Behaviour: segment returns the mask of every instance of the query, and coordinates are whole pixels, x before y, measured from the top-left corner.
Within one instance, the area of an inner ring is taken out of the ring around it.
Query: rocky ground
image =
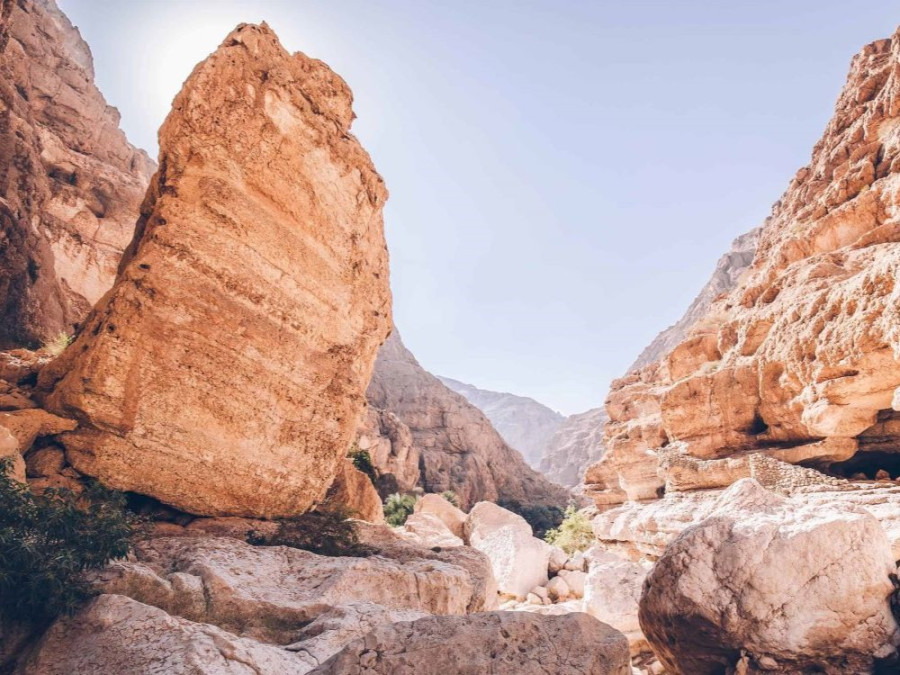
[[[137,211],[151,165],[116,129],[116,117],[93,86],[89,49],[51,0],[3,2],[0,29],[0,153],[6,161],[0,198],[4,347],[0,354],[0,457],[9,462],[10,495],[53,495],[49,488],[70,488],[87,509],[89,477],[125,492],[123,503],[149,520],[128,554],[90,567],[95,596],[41,625],[10,616],[7,579],[0,573],[0,672],[44,674],[560,673],[610,675],[900,672],[896,562],[900,555],[900,485],[896,298],[900,127],[900,35],[869,45],[855,58],[833,121],[763,228],[738,241],[685,321],[659,339],[660,358],[620,380],[608,398],[605,438],[596,435],[603,414],[593,410],[571,426],[578,442],[560,442],[559,475],[571,476],[580,446],[606,452],[585,474],[592,533],[568,553],[537,538],[526,520],[494,502],[564,507],[572,494],[529,468],[476,408],[421,368],[392,329],[387,259],[381,215],[388,191],[350,130],[352,97],[345,83],[322,62],[285,51],[267,25],[239,25],[189,77],[160,133],[160,164]],[[421,496],[402,526],[386,526],[381,495],[414,491]],[[0,566],[37,546],[35,533],[0,543]],[[313,515],[319,518],[311,540],[283,533]],[[29,347],[77,326],[74,339]]]

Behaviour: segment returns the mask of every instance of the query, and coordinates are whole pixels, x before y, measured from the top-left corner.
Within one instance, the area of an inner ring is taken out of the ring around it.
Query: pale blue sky
[[[655,334],[680,316],[733,238],[761,222],[796,170],[806,162],[831,113],[851,58],[865,43],[890,35],[900,23],[900,3],[888,0],[624,1],[569,2],[439,1],[59,0],[94,50],[98,84],[111,104],[119,107],[128,137],[155,155],[155,133],[184,77],[239,22],[268,21],[287,47],[323,59],[348,81],[356,97],[354,131],[372,155],[392,194],[385,210],[397,323],[408,346],[429,370],[483,387],[531,396],[567,414],[602,404],[610,380],[620,375]]]

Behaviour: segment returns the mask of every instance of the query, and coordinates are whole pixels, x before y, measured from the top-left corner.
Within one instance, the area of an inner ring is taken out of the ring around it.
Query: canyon
[[[683,317],[660,334],[613,385],[604,406],[566,418],[529,398],[493,392],[428,373],[404,344],[394,320],[384,219],[388,188],[351,128],[355,116],[351,88],[330,66],[301,52],[288,53],[268,24],[239,24],[188,76],[159,132],[159,164],[129,144],[95,84],[90,49],[52,0],[23,0],[0,4],[0,237],[0,449],[3,534],[15,531],[7,515],[41,498],[73,517],[131,517],[139,530],[126,547],[76,571],[91,592],[44,620],[15,615],[5,568],[37,548],[40,532],[0,540],[0,671],[36,675],[79,673],[318,673],[469,673],[581,673],[601,675],[749,675],[759,673],[864,673],[900,671],[900,453],[900,382],[896,280],[900,265],[900,32],[859,52],[821,140],[762,226],[736,239]],[[58,533],[52,558],[65,558],[69,526],[55,521],[39,524]],[[557,510],[560,518],[539,528],[531,519]],[[77,530],[83,547],[99,535]]]

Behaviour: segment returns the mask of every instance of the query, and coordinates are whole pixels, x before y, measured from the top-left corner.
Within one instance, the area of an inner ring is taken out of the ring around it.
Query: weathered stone
[[[568,560],[568,556],[563,549],[557,546],[551,546],[550,555],[548,563],[548,571],[555,574],[565,567]]]
[[[164,673],[168,675],[243,675],[250,672],[260,675],[301,675],[317,664],[303,655],[295,654],[275,646],[236,636],[214,626],[196,623],[169,615],[159,609],[120,595],[102,595],[74,616],[61,618],[48,630],[22,668],[23,675],[71,675],[75,673],[113,674],[124,673]]]
[[[547,581],[547,574],[550,555],[550,545],[532,536],[532,529],[523,518],[490,502],[479,502],[471,509],[465,524],[465,538],[470,546],[486,554],[490,560],[499,591],[522,598],[535,586],[543,586]]]
[[[49,409],[73,413],[82,425],[63,439],[72,466],[116,488],[153,496],[165,503],[193,514],[271,517],[299,514],[323,498],[352,442],[376,351],[389,330],[390,298],[381,213],[387,193],[367,154],[349,133],[351,94],[345,83],[325,65],[302,54],[288,55],[268,26],[241,25],[188,78],[160,132],[160,168],[152,182],[133,241],[124,258],[114,287],[93,311],[75,342],[40,374]]]
[[[363,638],[351,643],[312,673],[319,675],[335,675],[360,672],[389,675],[415,675],[432,672],[439,666],[440,672],[473,675],[477,673],[515,673],[519,675],[543,675],[547,673],[567,673],[589,675],[631,675],[627,641],[619,632],[582,613],[571,613],[560,616],[546,616],[525,612],[492,612],[461,617],[432,617],[380,626]]]
[[[403,344],[396,329],[380,350],[371,382],[367,391],[368,403],[377,409],[392,412],[408,427],[421,454],[420,486],[427,492],[438,493],[451,490],[458,496],[461,507],[466,509],[481,500],[494,501],[503,500],[531,504],[564,506],[571,499],[566,489],[552,483],[526,464],[521,455],[504,442],[483,413],[422,368]]]
[[[419,466],[420,452],[414,444],[410,430],[396,415],[388,411],[379,410],[370,405],[357,430],[357,448],[368,452],[378,472],[377,488],[382,499],[393,493],[406,493],[412,491],[420,482],[420,471]]]
[[[449,554],[410,546],[393,550],[383,549],[371,557],[328,557],[282,546],[254,547],[235,539],[182,537],[153,539],[138,546],[136,561],[116,563],[103,573],[102,586],[105,592],[125,595],[196,622],[213,624],[226,630],[264,641],[287,645],[303,638],[302,628],[325,611],[335,607],[368,602],[388,609],[417,611],[433,614],[460,614],[490,606],[493,599],[485,596],[486,587],[482,579],[468,571],[473,561],[457,565]],[[487,561],[482,558],[480,575],[489,574]]]
[[[404,539],[418,545],[429,548],[434,547],[451,547],[464,545],[463,540],[454,534],[438,516],[428,513],[414,513],[409,516],[403,526],[397,529],[398,534]]]
[[[561,602],[567,600],[570,594],[570,589],[564,578],[560,576],[556,576],[549,580],[546,587],[550,599],[555,602]]]
[[[638,607],[644,580],[648,570],[641,565],[595,547],[589,554],[590,564],[584,584],[584,610],[591,615],[621,631],[628,639],[632,653],[647,649],[647,644],[638,622]]]
[[[889,576],[896,569],[887,539],[875,518],[863,509],[798,505],[761,487],[751,479],[744,479],[725,491],[708,519],[686,531],[672,543],[648,575],[641,598],[639,615],[641,627],[659,659],[675,674],[703,675],[722,672],[742,659],[750,672],[769,670],[773,663],[780,672],[870,672],[874,658],[890,656],[900,642],[900,633],[887,600],[893,589]]]
[[[70,334],[95,302],[111,287],[122,251],[131,239],[137,214],[154,165],[146,154],[130,145],[119,127],[119,113],[107,104],[95,85],[91,51],[53,0],[24,0],[2,4],[0,19],[0,189],[0,348],[16,345],[38,346],[62,332]]]
[[[606,450],[603,438],[603,430],[608,418],[605,408],[596,408],[585,412],[567,417],[550,440],[540,462],[539,468],[549,479],[566,486],[580,486],[584,479],[585,472],[588,467],[601,459]]]
[[[340,469],[325,497],[325,507],[343,509],[349,512],[352,517],[375,523],[384,522],[383,504],[369,476],[355,468],[351,460],[346,457],[341,464]]]
[[[416,503],[414,509],[415,513],[429,514],[439,518],[454,535],[460,538],[464,536],[464,526],[467,516],[463,511],[456,507],[443,497],[441,495],[429,493],[422,496]]]
[[[561,570],[559,575],[566,583],[571,595],[576,598],[583,598],[585,591],[585,587],[587,574],[581,570]]]

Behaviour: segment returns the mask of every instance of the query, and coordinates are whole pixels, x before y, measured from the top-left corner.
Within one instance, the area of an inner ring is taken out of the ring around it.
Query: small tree
[[[348,454],[355,468],[368,476],[373,485],[376,485],[378,474],[371,457],[370,453],[366,450],[360,449],[356,443],[353,443]]]
[[[256,546],[286,546],[328,556],[352,556],[363,557],[371,554],[371,549],[359,542],[358,534],[348,511],[336,508],[309,511],[302,515],[280,520],[276,531],[269,536],[253,530],[247,533],[247,542]]]
[[[584,514],[576,510],[571,504],[565,511],[565,516],[558,528],[549,529],[546,533],[544,538],[548,543],[558,546],[571,556],[575,551],[587,550],[594,542],[594,536],[590,521]]]
[[[440,493],[441,497],[442,497],[454,506],[458,508],[460,507],[460,504],[458,496],[453,490],[447,490]]]
[[[389,525],[397,527],[403,525],[409,516],[413,513],[417,499],[415,495],[395,493],[389,496],[384,504],[384,512],[386,521]]]
[[[558,506],[533,505],[525,504],[512,500],[502,500],[497,502],[498,505],[523,517],[531,526],[535,537],[543,538],[548,530],[558,527],[564,518],[564,509]]]
[[[130,551],[130,542],[139,524],[138,517],[126,511],[125,495],[104,488],[98,483],[90,483],[80,496],[67,489],[48,489],[39,496],[10,476],[12,462],[6,457],[0,463],[0,617],[5,620],[38,623],[48,622],[60,614],[70,614],[94,593],[84,576],[86,571],[103,567],[111,560],[125,556]]]

